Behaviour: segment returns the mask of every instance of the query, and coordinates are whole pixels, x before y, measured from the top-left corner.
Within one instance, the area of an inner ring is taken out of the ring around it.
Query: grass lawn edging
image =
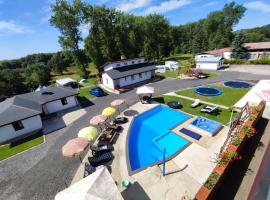
[[[0,148],[0,153],[1,151],[0,158],[0,162],[7,159],[11,158],[31,149],[35,148],[40,145],[44,144],[46,141],[45,134],[44,136],[42,132],[40,132],[25,138],[13,143],[9,144],[1,145]],[[26,142],[23,142],[24,141]],[[17,143],[19,144],[16,144]],[[8,146],[10,147],[7,147]]]
[[[212,198],[219,187],[221,185],[224,178],[227,174],[231,166],[234,161],[239,159],[239,158],[238,154],[245,144],[246,140],[256,133],[254,132],[255,133],[248,132],[253,129],[258,121],[262,116],[263,112],[265,108],[266,103],[267,102],[263,101],[257,106],[252,108],[249,117],[242,125],[239,131],[236,135],[238,137],[242,138],[242,139],[239,143],[235,143],[231,142],[228,146],[225,152],[227,155],[226,159],[222,158],[220,158],[225,160],[225,161],[222,165],[221,162],[223,160],[218,160],[215,168],[206,181],[201,187],[197,193],[195,197],[196,200],[208,200]],[[243,131],[242,127],[248,127],[250,128],[245,131]],[[222,157],[222,155],[219,155],[219,157]],[[228,156],[231,155],[230,157]]]

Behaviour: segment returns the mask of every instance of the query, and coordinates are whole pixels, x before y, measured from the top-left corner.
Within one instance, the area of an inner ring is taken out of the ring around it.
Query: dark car
[[[105,96],[104,95],[104,91],[100,88],[96,87],[98,88],[94,88],[90,89],[90,91],[89,92],[93,95],[97,97]]]

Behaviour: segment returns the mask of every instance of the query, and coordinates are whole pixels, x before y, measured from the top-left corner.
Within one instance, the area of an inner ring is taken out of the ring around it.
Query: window
[[[133,76],[132,74],[131,79],[134,80],[134,75]]]
[[[136,62],[132,61],[132,65],[133,64]]]
[[[106,78],[106,83],[108,86],[108,78]]]
[[[67,105],[68,103],[66,98],[61,98],[61,101],[62,105]]]
[[[125,81],[127,81],[127,77],[125,77]]]
[[[139,78],[142,78],[142,73],[139,73]]]
[[[119,65],[121,64],[117,64],[117,67],[121,66]]]
[[[22,123],[22,121],[15,121],[17,122],[13,122],[12,125],[15,131],[17,131],[23,129],[24,129],[24,127]]]

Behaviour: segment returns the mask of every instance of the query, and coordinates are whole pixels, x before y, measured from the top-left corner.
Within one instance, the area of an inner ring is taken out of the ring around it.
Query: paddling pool
[[[249,88],[253,86],[251,84],[247,82],[237,81],[226,81],[228,82],[224,82],[224,85],[228,87],[235,88]]]
[[[195,120],[191,122],[190,126],[193,126],[191,127],[196,128],[204,131],[207,132],[208,135],[213,136],[219,131],[222,126],[222,124],[216,121],[200,116],[195,119]]]
[[[190,118],[190,116],[186,114],[161,105],[160,105],[135,117],[129,131],[128,139],[127,144],[128,164],[130,173],[134,173],[139,171],[145,168],[162,162],[164,149],[166,149],[166,155],[165,153],[166,160],[170,159],[190,143],[190,142],[169,130]]]
[[[217,96],[222,94],[222,91],[220,89],[213,87],[199,87],[194,89],[195,93],[205,96]]]

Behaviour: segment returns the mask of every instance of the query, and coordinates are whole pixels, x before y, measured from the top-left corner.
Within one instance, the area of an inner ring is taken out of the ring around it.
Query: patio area
[[[184,149],[184,150],[169,161],[166,162],[166,176],[162,176],[162,165],[155,165],[130,176],[128,172],[127,159],[127,152],[126,147],[128,131],[134,116],[125,116],[129,119],[128,123],[122,125],[123,129],[114,145],[114,149],[113,153],[114,157],[112,163],[109,163],[112,177],[116,182],[120,191],[125,199],[137,200],[152,199],[165,199],[170,200],[179,199],[183,197],[194,198],[196,193],[208,177],[215,166],[215,158],[226,138],[226,135],[228,128],[224,126],[214,137],[209,137],[201,132],[197,132],[203,136],[198,142],[178,132],[183,127],[187,127],[190,122],[194,119],[194,116],[190,119],[181,124],[173,129],[172,131],[180,135],[192,143]],[[142,113],[158,105],[160,105],[152,101],[152,104],[144,104],[138,103],[127,109],[129,110],[135,110],[139,113]],[[92,155],[89,151],[76,173],[72,182],[72,184],[83,178],[84,168],[84,162],[87,162],[87,157]],[[131,184],[126,190],[120,186],[121,180],[128,180]],[[123,116],[125,111],[119,114]]]

